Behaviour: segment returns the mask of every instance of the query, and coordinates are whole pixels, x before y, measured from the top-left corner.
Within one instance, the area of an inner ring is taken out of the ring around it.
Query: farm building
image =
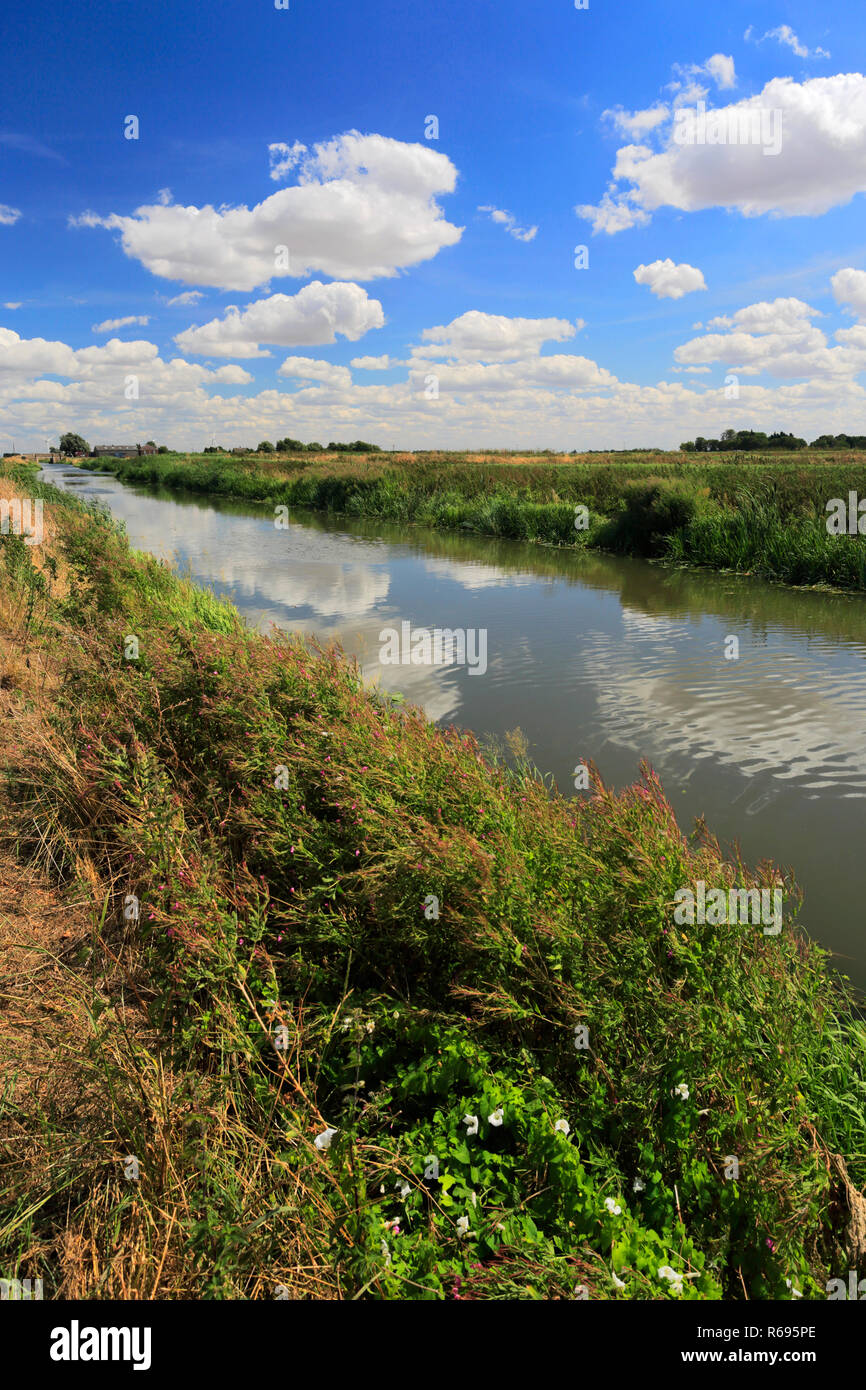
[[[93,457],[118,457],[125,458],[156,454],[157,450],[155,446],[147,445],[97,445],[93,450]]]

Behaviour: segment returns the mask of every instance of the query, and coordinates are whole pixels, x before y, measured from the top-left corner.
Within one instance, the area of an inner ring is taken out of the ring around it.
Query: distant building
[[[157,449],[154,445],[96,445],[93,451],[93,457],[116,457],[125,458],[157,454]]]

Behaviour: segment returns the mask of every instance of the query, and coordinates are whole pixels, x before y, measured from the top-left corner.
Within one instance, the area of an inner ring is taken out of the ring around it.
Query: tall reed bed
[[[827,502],[854,493],[866,497],[866,465],[860,461],[738,459],[733,462],[695,463],[676,455],[608,462],[512,463],[504,459],[471,463],[462,458],[420,456],[396,463],[386,456],[271,460],[173,456],[99,462],[96,466],[114,469],[124,479],[267,503],[561,546],[586,546],[685,564],[752,573],[790,584],[824,584],[853,589],[864,588],[864,540],[859,536],[836,536],[827,532]],[[588,515],[580,519],[577,508],[586,507]]]

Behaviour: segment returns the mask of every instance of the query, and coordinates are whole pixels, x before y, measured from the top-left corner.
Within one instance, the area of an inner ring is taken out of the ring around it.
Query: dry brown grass
[[[205,1297],[273,1297],[275,1282],[285,1283],[291,1298],[339,1298],[325,1250],[334,1212],[276,1157],[271,1132],[251,1130],[224,1075],[175,1062],[171,1027],[157,1032],[148,1007],[160,994],[147,969],[136,923],[119,921],[114,906],[125,890],[119,878],[89,854],[86,830],[62,830],[52,813],[51,796],[84,806],[86,785],[75,755],[50,718],[63,677],[69,643],[83,640],[49,621],[47,601],[0,584],[0,1243],[0,1278],[42,1278],[45,1298],[171,1299]],[[255,1264],[255,1235],[237,1276],[210,1293],[207,1261],[190,1249],[189,1233],[208,1213],[206,1193],[210,1183],[232,1194],[240,1211],[260,1213],[279,1195],[286,1208],[278,1254]],[[73,577],[63,556],[51,507],[44,508],[44,543],[31,548],[31,559],[56,598],[68,595]],[[312,1244],[301,1209],[318,1209],[319,1237]],[[138,1182],[127,1180],[123,1163],[133,1154],[141,1167]],[[25,495],[7,478],[0,477],[0,498]],[[27,791],[27,812],[19,799],[22,786]]]
[[[11,1202],[25,1189],[43,1203],[57,1176],[79,1166],[83,1180],[94,1153],[113,1162],[111,1126],[102,1079],[92,1061],[95,1010],[106,1012],[110,1026],[105,1032],[134,1038],[147,1031],[143,1000],[128,989],[129,967],[99,930],[107,890],[91,860],[79,854],[77,879],[62,888],[42,867],[20,862],[17,852],[21,827],[19,810],[4,786],[0,794],[0,1067],[4,1103],[0,1115],[0,1188]],[[35,638],[25,594],[5,585],[0,588],[0,774],[38,779],[43,758],[63,756],[48,721],[53,693],[60,679],[58,644]],[[87,1242],[74,1214],[67,1225],[57,1223],[55,1241],[45,1241],[44,1229],[20,1248],[20,1269],[39,1278],[46,1264],[54,1267],[49,1296],[77,1296],[105,1281],[93,1241]],[[70,572],[57,548],[55,526],[46,507],[43,545],[32,547],[33,566],[49,577],[48,556],[53,557],[52,593],[61,598],[69,592]],[[24,493],[7,478],[0,478],[0,496],[9,499]],[[118,1290],[129,1282],[123,1273],[107,1282]]]

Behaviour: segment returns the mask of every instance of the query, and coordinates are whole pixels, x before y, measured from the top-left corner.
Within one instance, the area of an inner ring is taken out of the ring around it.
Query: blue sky
[[[37,11],[6,12],[0,30],[6,59],[0,111],[0,440],[32,449],[72,428],[94,443],[154,438],[179,448],[257,443],[260,438],[375,439],[388,447],[570,448],[666,444],[732,427],[866,432],[866,82],[862,7],[849,0],[819,6],[758,0],[705,9],[659,0],[591,0],[587,11],[566,0],[408,3],[290,0],[287,11],[261,0],[124,4],[100,0],[79,9],[50,0]],[[696,112],[719,113],[716,144],[700,141]],[[738,115],[758,115],[750,142],[732,135]],[[684,113],[696,113],[687,142],[676,138]],[[138,118],[138,139],[125,139],[129,115]],[[574,267],[578,245],[588,248],[587,268]]]

